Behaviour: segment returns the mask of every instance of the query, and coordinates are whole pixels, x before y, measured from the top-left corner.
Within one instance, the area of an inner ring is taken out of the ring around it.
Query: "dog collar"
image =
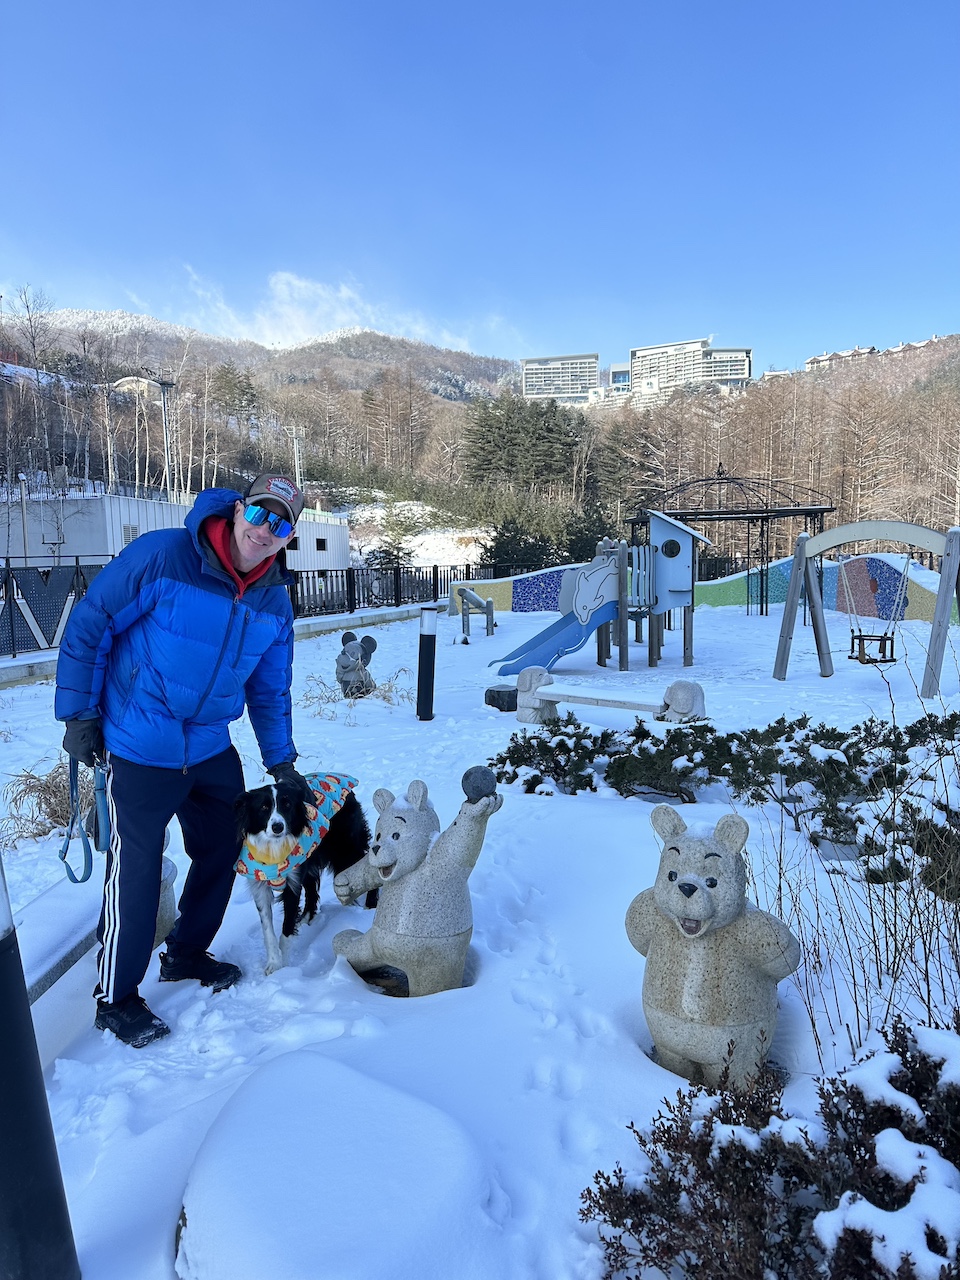
[[[289,874],[303,863],[328,832],[332,819],[342,807],[351,791],[357,786],[358,780],[350,775],[313,773],[304,775],[316,798],[316,807],[307,805],[307,826],[289,851],[279,862],[265,862],[257,857],[249,842],[245,842],[235,866],[236,873],[278,889],[283,887]]]

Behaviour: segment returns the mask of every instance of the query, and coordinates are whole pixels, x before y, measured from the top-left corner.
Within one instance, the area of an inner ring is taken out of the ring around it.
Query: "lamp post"
[[[0,1022],[4,1029],[0,1058],[0,1130],[3,1136],[3,1157],[0,1161],[0,1276],[12,1280],[80,1280],[80,1272],[59,1163],[11,907],[0,857]]]
[[[168,412],[167,392],[176,385],[175,381],[163,375],[163,370],[155,372],[142,366],[142,372],[146,377],[124,377],[111,384],[114,390],[127,393],[144,394],[144,383],[151,383],[159,387],[162,416],[164,459],[164,489],[166,500],[171,502],[171,468],[170,435]],[[136,480],[139,489],[139,468]]]
[[[28,559],[27,503],[26,486],[26,476],[22,473],[18,474],[20,498],[23,552],[24,556],[24,567],[26,567]]]
[[[151,381],[160,387],[164,452],[164,459],[165,495],[168,502],[172,501],[171,494],[171,470],[170,437],[168,414],[167,392],[176,385],[174,380],[164,376],[164,370],[154,371],[142,366],[142,370],[147,376],[147,380]]]
[[[294,469],[294,477],[296,485],[302,492],[303,486],[302,461],[302,432],[295,426],[288,426],[284,425],[282,429],[292,442]]]

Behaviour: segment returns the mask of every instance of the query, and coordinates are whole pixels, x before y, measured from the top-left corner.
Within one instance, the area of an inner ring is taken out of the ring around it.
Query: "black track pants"
[[[185,771],[139,765],[110,755],[107,768],[107,796],[111,827],[110,847],[107,853],[103,906],[97,935],[101,946],[98,961],[99,983],[94,995],[115,1003],[136,991],[150,964],[159,902],[164,831],[173,816],[178,816],[191,865],[179,901],[179,917],[166,942],[182,949],[208,949],[222,921],[235,878],[234,867],[240,847],[233,810],[234,801],[244,789],[242,769],[234,747]]]

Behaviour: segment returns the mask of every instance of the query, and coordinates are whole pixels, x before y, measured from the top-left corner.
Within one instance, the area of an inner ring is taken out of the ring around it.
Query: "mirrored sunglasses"
[[[261,526],[266,524],[272,534],[279,538],[285,538],[293,532],[295,526],[284,517],[269,511],[265,508],[256,504],[251,504],[244,507],[244,514],[246,521],[255,526]]]

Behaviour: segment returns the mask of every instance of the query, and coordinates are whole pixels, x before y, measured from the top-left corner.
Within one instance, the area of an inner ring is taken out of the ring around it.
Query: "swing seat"
[[[892,633],[880,634],[867,634],[858,632],[851,634],[851,647],[847,658],[869,665],[876,665],[896,662],[894,647],[894,637]],[[877,645],[876,653],[869,652],[867,646],[873,644]]]

